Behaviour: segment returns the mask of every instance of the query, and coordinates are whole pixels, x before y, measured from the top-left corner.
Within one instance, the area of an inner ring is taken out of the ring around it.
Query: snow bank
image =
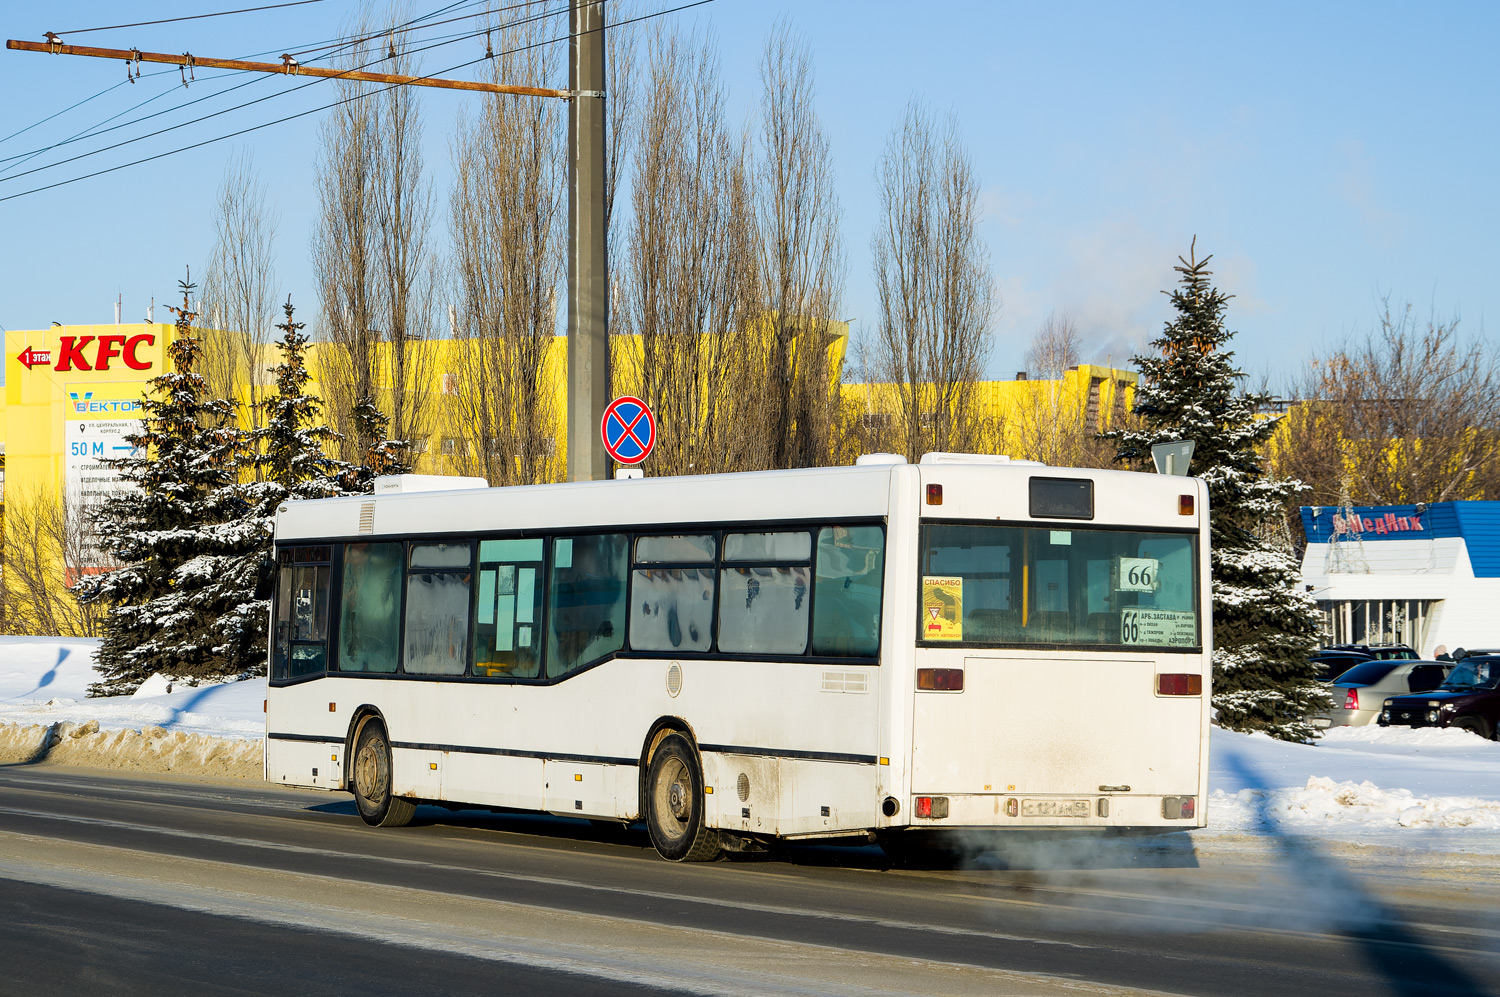
[[[87,698],[87,688],[99,678],[92,664],[99,640],[17,637],[0,638],[0,763],[38,762],[223,777],[262,778],[265,679],[192,687],[153,676],[131,697]]]
[[[1213,729],[1207,831],[1196,834],[1288,832],[1342,837],[1379,837],[1409,829],[1445,829],[1500,830],[1500,744],[1454,729],[1379,728],[1371,727],[1332,728],[1319,741],[1306,745],[1278,741],[1263,734],[1243,734]]]
[[[130,729],[104,730],[95,719],[83,724],[63,722],[25,726],[0,723],[0,764],[47,763],[121,770],[159,772],[226,778],[261,779],[263,772],[261,742],[181,732],[170,732],[159,726],[148,726],[139,731]]]

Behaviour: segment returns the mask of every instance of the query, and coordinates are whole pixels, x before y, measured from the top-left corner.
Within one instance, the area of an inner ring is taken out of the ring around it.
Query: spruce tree
[[[340,435],[320,420],[322,402],[306,390],[310,377],[306,366],[307,336],[302,333],[304,323],[294,322],[294,307],[288,297],[278,345],[284,359],[274,370],[276,388],[261,401],[263,427],[246,435],[240,461],[243,479],[227,484],[221,508],[237,508],[238,515],[218,525],[215,532],[220,546],[212,601],[220,612],[213,626],[215,652],[226,662],[229,672],[244,676],[264,674],[270,610],[269,601],[254,596],[261,563],[272,555],[272,524],[278,507],[287,499],[316,499],[340,494],[340,480],[353,472],[353,468],[327,455]]]
[[[184,307],[171,309],[177,317],[175,336],[167,350],[168,369],[153,379],[142,403],[141,429],[125,438],[135,448],[131,456],[110,461],[128,486],[104,502],[99,513],[99,535],[108,539],[119,568],[83,579],[76,588],[81,601],[109,605],[96,664],[102,679],[90,687],[90,696],[129,694],[155,672],[191,680],[220,674],[224,668],[208,635],[217,612],[208,595],[214,579],[214,557],[222,548],[210,528],[233,512],[221,508],[224,486],[234,480],[238,434],[231,424],[232,405],[212,398],[202,375],[195,370],[202,344],[194,333],[190,277],[179,283]]]
[[[1321,631],[1315,603],[1301,588],[1298,566],[1289,554],[1264,541],[1261,526],[1280,514],[1284,502],[1305,488],[1299,481],[1272,478],[1265,470],[1262,449],[1275,431],[1277,418],[1256,415],[1271,396],[1243,392],[1244,373],[1233,365],[1233,353],[1224,348],[1234,334],[1224,327],[1229,296],[1211,285],[1208,258],[1196,259],[1196,239],[1189,257],[1174,269],[1181,275],[1178,289],[1168,292],[1176,314],[1152,345],[1158,354],[1133,358],[1142,374],[1133,409],[1140,427],[1102,434],[1117,443],[1116,461],[1144,469],[1151,466],[1151,445],[1176,440],[1195,441],[1191,472],[1206,482],[1209,494],[1213,621],[1213,701],[1220,725],[1233,730],[1261,730],[1284,740],[1304,740],[1317,735],[1305,717],[1328,702],[1309,657]]]
[[[409,473],[413,463],[413,444],[406,440],[390,440],[385,437],[389,421],[367,394],[361,397],[354,407],[352,413],[356,440],[370,440],[359,464],[346,464],[340,479],[341,490],[349,494],[370,493],[376,477]]]

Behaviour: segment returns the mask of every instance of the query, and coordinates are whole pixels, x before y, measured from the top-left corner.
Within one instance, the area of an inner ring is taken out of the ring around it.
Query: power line
[[[153,25],[200,19],[283,8],[322,2],[324,0],[289,0],[291,1],[271,5],[172,18],[108,26],[104,26],[53,33],[57,36]]]
[[[322,106],[249,127],[137,160],[17,193],[0,197],[0,202],[6,201],[45,191],[195,149],[221,141],[311,115],[367,97],[383,93],[403,84],[394,85],[358,93]],[[713,0],[694,0],[694,2],[628,19],[575,35],[571,32],[555,38],[504,51],[495,55],[510,54],[553,43],[570,40],[575,37],[683,11],[713,2]],[[487,55],[426,75],[423,79],[431,79],[487,60],[492,57]],[[323,80],[312,80],[307,86]]]

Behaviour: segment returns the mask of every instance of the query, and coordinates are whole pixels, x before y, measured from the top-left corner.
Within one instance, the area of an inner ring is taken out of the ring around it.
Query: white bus
[[[1205,825],[1211,640],[1206,493],[1201,480],[1132,472],[1064,469],[936,453],[916,465],[877,456],[852,467],[493,488],[476,479],[382,478],[375,495],[286,503],[276,517],[277,590],[269,666],[265,775],[272,783],[350,791],[367,824],[401,826],[424,801],[646,823],[654,846],[669,860],[702,860],[755,842],[861,836],[900,847],[928,829],[1183,829]]]

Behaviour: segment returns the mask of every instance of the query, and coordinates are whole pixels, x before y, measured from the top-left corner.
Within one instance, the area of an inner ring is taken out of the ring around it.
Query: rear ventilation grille
[[[373,534],[374,528],[375,502],[365,502],[361,504],[360,511],[358,533],[362,535]]]
[[[846,693],[868,693],[869,689],[868,673],[862,672],[824,671],[822,675],[821,691],[825,692]]]

